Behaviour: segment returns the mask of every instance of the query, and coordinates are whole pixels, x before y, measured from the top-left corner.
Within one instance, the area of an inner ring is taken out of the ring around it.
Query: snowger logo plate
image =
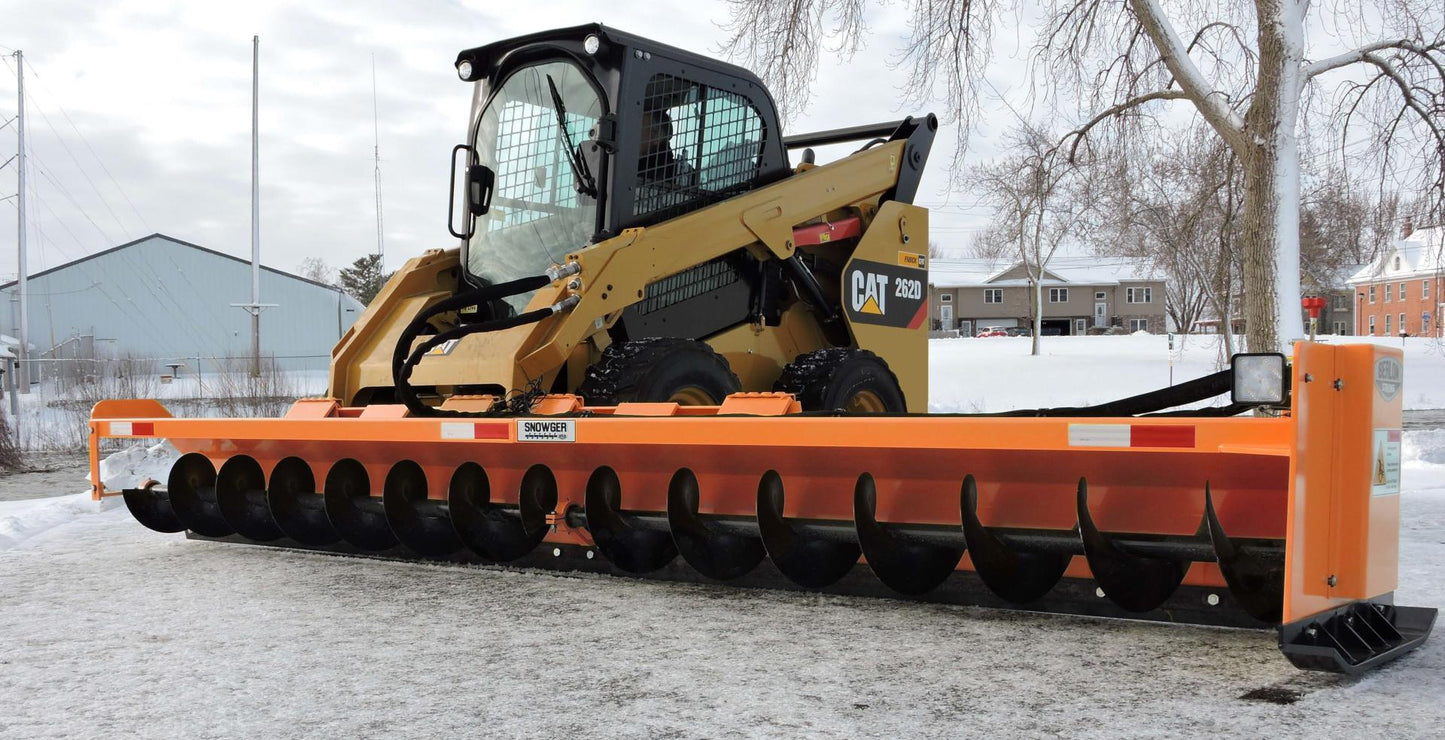
[[[1375,362],[1375,383],[1378,391],[1385,401],[1393,401],[1401,389],[1403,381],[1403,365],[1399,360],[1393,357],[1382,357]]]
[[[850,262],[843,278],[844,308],[849,320],[854,323],[880,325],[901,328],[915,328],[921,325],[926,313],[925,273],[920,273],[919,269],[856,259]]]
[[[539,419],[523,419],[517,421],[517,440],[524,442],[574,442],[576,438],[575,420]]]

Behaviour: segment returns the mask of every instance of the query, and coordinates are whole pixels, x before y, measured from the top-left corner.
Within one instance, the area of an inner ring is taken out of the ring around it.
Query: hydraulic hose
[[[549,269],[546,274],[522,278],[457,294],[436,303],[421,311],[404,329],[395,346],[392,363],[393,381],[399,399],[415,416],[482,416],[487,412],[465,412],[433,408],[423,403],[408,381],[413,371],[429,350],[448,342],[473,334],[500,331],[537,322],[574,306],[580,301],[580,296],[573,295],[553,305],[514,316],[463,325],[436,334],[412,349],[412,342],[431,328],[429,321],[438,315],[539,289],[551,283],[581,271],[575,262]]]

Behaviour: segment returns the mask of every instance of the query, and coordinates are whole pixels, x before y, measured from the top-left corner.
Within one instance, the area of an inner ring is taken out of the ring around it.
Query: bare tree
[[[1248,339],[1252,349],[1273,349],[1303,332],[1299,309],[1299,124],[1312,99],[1339,131],[1343,148],[1364,127],[1364,140],[1387,172],[1401,158],[1419,166],[1420,183],[1429,183],[1437,195],[1445,192],[1445,9],[1437,0],[1386,0],[1380,5],[1326,3],[1312,12],[1310,0],[1261,0],[1187,4],[1167,14],[1159,0],[1056,0],[1044,4],[1035,38],[1033,82],[1057,110],[1072,109],[1080,122],[1064,141],[1071,156],[1101,138],[1135,138],[1147,123],[1140,113],[1165,101],[1186,101],[1234,154],[1244,186],[1240,242]],[[999,0],[908,0],[912,29],[895,63],[910,72],[910,98],[923,102],[941,91],[950,118],[959,124],[955,157],[962,157],[978,108],[996,20],[1014,25],[1025,9],[1022,3]],[[821,43],[846,56],[862,43],[869,0],[731,0],[730,49],[764,76],[788,112],[806,103]],[[1354,50],[1313,59],[1308,42],[1351,37]],[[1347,78],[1330,92],[1321,87],[1334,71],[1353,66],[1364,68],[1364,77]],[[1306,27],[1328,29],[1307,40]]]
[[[1029,281],[1032,321],[1031,354],[1039,355],[1045,269],[1064,241],[1073,234],[1091,205],[1088,201],[1089,188],[1085,185],[1079,168],[1064,161],[1053,145],[1055,138],[1037,127],[1020,123],[1008,133],[1004,156],[991,163],[972,168],[971,175],[976,189],[994,209],[992,224],[973,245],[977,256],[994,258],[1012,254],[1022,263]]]
[[[1195,130],[1189,137],[1173,142],[1155,142],[1152,146],[1130,152],[1109,152],[1103,159],[1110,163],[1101,193],[1090,244],[1096,253],[1147,262],[1165,278],[1166,311],[1180,331],[1189,331],[1208,307],[1220,320],[1226,354],[1233,354],[1233,297],[1238,290],[1238,210],[1242,186],[1231,151],[1207,131]]]
[[[298,266],[298,274],[306,278],[326,285],[333,286],[337,285],[337,270],[333,268],[323,259],[316,257],[307,257],[302,260]]]

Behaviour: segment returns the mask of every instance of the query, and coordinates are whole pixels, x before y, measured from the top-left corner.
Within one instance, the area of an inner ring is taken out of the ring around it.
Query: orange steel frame
[[[98,474],[102,438],[167,438],[182,452],[202,452],[217,466],[233,455],[251,455],[268,472],[287,455],[308,461],[319,482],[338,459],[354,458],[365,465],[376,496],[392,464],[409,458],[427,474],[430,498],[445,499],[452,472],[465,461],[484,465],[496,502],[515,502],[523,473],[534,464],[546,464],[558,479],[558,513],[581,505],[588,475],[603,465],[615,469],[621,482],[623,510],[665,512],[669,478],[680,468],[690,468],[699,480],[701,514],[753,516],[759,478],[767,470],[777,470],[785,485],[785,517],[853,521],[853,484],[864,471],[876,479],[878,521],[958,526],[959,482],[971,473],[979,484],[979,517],[986,526],[1069,530],[1075,526],[1075,486],[1081,476],[1089,480],[1089,509],[1101,530],[1187,536],[1197,532],[1208,481],[1223,529],[1232,537],[1285,539],[1286,545],[1285,623],[1360,599],[1392,593],[1398,564],[1399,495],[1371,496],[1369,479],[1375,459],[1372,430],[1400,429],[1400,398],[1386,401],[1374,377],[1376,361],[1400,352],[1371,345],[1334,346],[1302,343],[1295,349],[1293,410],[1279,417],[1155,417],[1115,418],[798,415],[789,396],[739,393],[717,408],[680,408],[673,404],[632,404],[567,418],[575,427],[575,442],[519,442],[518,426],[539,418],[406,418],[402,407],[341,408],[333,399],[301,401],[281,419],[176,419],[154,400],[101,401],[90,421],[90,458],[94,498],[110,495]],[[546,542],[592,545],[590,534],[558,518]],[[1184,583],[1224,588],[1217,564],[1194,562]],[[580,398],[548,396],[534,412],[580,410]],[[1082,426],[1137,445],[1100,446],[1099,438],[1078,434]],[[1088,578],[1087,563],[1079,556],[1065,575]],[[1106,434],[1115,426],[1131,427],[1132,433]]]

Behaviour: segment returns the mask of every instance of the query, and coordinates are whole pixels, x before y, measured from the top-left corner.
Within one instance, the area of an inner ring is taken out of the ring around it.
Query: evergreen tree
[[[342,268],[339,272],[339,283],[343,291],[352,296],[364,305],[368,305],[394,273],[383,273],[381,269],[381,255],[373,253],[354,261],[350,267]]]

